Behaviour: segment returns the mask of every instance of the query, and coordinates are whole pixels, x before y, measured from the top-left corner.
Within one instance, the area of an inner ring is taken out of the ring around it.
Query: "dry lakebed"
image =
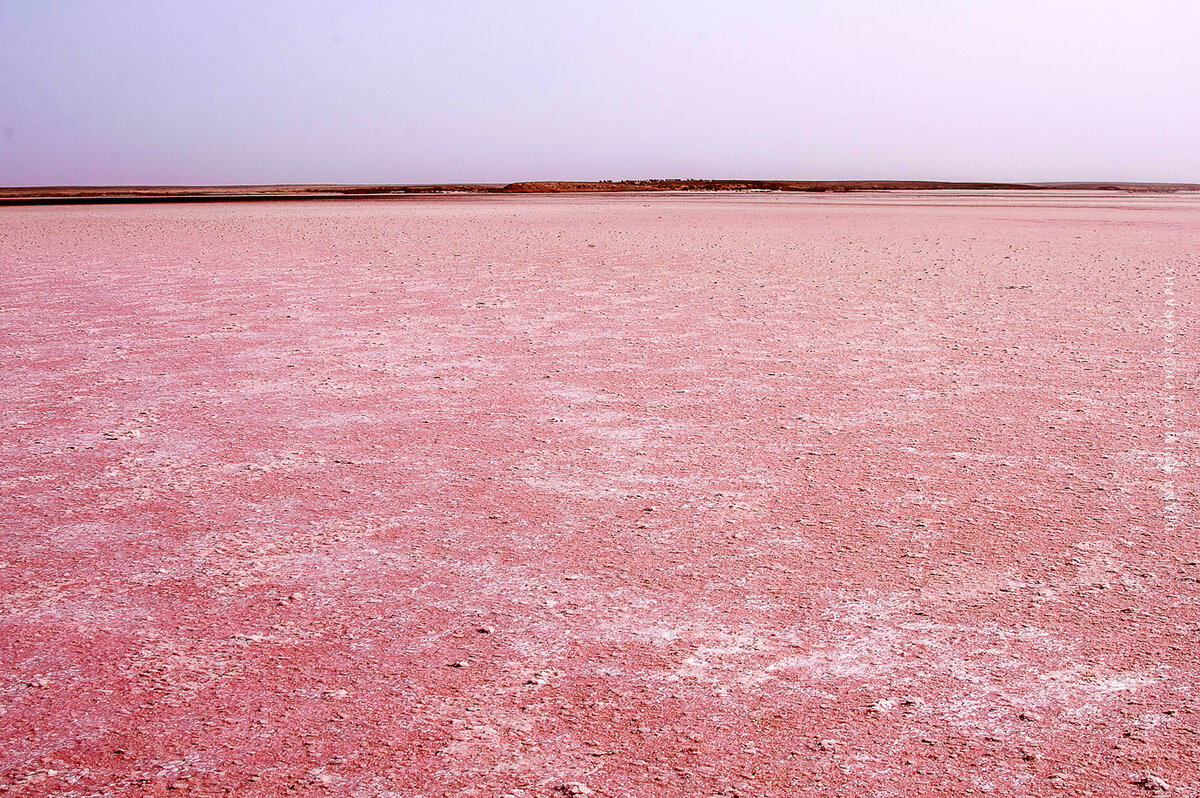
[[[1059,191],[927,191],[808,196],[755,193],[432,196],[379,200],[0,208],[0,486],[0,793],[11,795],[679,796],[1200,795],[1200,576],[1196,321],[1200,287],[1200,195]]]

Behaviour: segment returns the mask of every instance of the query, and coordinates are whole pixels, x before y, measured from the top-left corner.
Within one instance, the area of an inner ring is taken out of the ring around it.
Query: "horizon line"
[[[916,180],[784,180],[684,178],[650,178],[614,180],[543,180],[496,183],[455,182],[435,183],[334,183],[158,184],[103,185],[97,184],[0,187],[0,205],[130,203],[142,202],[376,198],[474,194],[478,195],[523,194],[673,192],[858,193],[876,191],[958,190],[963,191],[1014,190],[1040,191],[1077,190],[1156,194],[1200,191],[1200,183],[1176,183],[1120,181],[1052,181],[1016,182]]]

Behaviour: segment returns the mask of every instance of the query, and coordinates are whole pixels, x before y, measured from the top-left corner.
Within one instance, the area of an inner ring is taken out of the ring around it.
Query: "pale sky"
[[[1098,180],[1200,182],[1200,2],[1071,2],[1006,0],[882,1],[540,0],[391,2],[352,0],[0,0],[0,185],[507,182],[518,180],[674,177],[791,179]]]

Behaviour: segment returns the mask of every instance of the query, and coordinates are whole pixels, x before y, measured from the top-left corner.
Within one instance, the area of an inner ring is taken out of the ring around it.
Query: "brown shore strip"
[[[534,181],[503,184],[362,185],[306,184],[219,186],[74,186],[0,187],[0,205],[130,203],[151,202],[250,201],[354,198],[358,199],[434,195],[534,193],[666,192],[734,192],[757,191],[822,193],[940,190],[1079,190],[1137,193],[1170,193],[1200,191],[1200,184],[1182,183],[1127,183],[1113,182],[1009,183],[868,180],[864,181],[788,181],[754,180],[649,179],[642,180],[565,182],[559,181]]]

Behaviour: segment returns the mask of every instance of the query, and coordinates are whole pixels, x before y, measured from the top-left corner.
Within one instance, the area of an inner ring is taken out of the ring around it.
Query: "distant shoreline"
[[[80,186],[0,187],[0,205],[78,204],[259,201],[313,199],[364,199],[397,197],[463,195],[656,192],[745,192],[842,193],[892,191],[959,190],[967,191],[1022,190],[1051,191],[1055,190],[1104,191],[1144,194],[1163,194],[1200,191],[1200,183],[1065,182],[1061,183],[1006,183],[919,181],[805,181],[663,179],[659,180],[593,181],[535,181],[500,184],[366,185],[312,184],[221,186]]]

